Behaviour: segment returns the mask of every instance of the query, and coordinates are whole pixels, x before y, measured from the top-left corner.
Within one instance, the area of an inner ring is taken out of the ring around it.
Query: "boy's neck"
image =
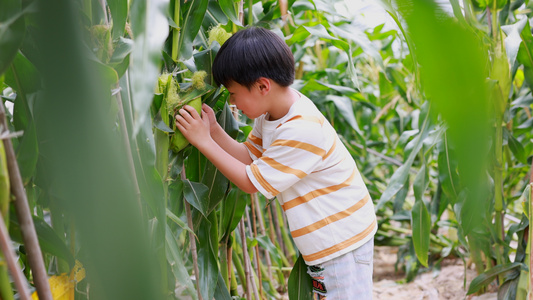
[[[293,89],[289,87],[282,87],[278,85],[274,85],[269,94],[269,100],[268,119],[271,121],[277,120],[285,116],[289,111],[291,107],[294,103],[300,99],[300,94]]]

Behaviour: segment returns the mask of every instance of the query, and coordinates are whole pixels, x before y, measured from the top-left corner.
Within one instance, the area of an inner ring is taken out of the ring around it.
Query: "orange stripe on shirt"
[[[291,118],[283,123],[279,124],[276,128],[278,128],[284,124],[285,124],[291,121],[298,120],[303,120],[317,123],[321,125],[324,123],[324,117],[310,116],[304,116],[298,115]]]
[[[265,190],[274,196],[275,196],[280,193],[279,192],[267,182],[261,174],[257,165],[255,164],[251,164],[250,167],[253,174],[256,179],[261,185]]]
[[[324,157],[326,153],[326,151],[321,148],[320,148],[308,143],[296,141],[294,140],[288,140],[278,139],[280,140],[276,140],[270,145],[273,146],[283,146],[296,148],[304,150],[320,156]]]
[[[349,239],[330,247],[318,252],[308,255],[303,255],[304,261],[314,261],[320,259],[351,246],[356,243],[360,241],[370,234],[373,230],[377,223],[375,219],[365,230]]]
[[[335,137],[334,142],[332,146],[328,152],[327,152],[323,158],[323,160],[324,160],[332,154],[336,147],[337,140]]]
[[[262,139],[258,137],[254,136],[250,131],[250,133],[248,137],[249,140],[257,145],[261,145],[262,147]]]
[[[253,144],[247,141],[243,143],[249,150],[252,154],[258,158],[262,157],[262,152],[256,148]]]
[[[296,176],[301,179],[308,175],[307,174],[301,170],[295,169],[280,163],[277,161],[269,157],[263,157],[260,159],[273,168],[285,173],[292,174]]]
[[[308,234],[325,226],[348,217],[365,205],[370,199],[370,195],[367,194],[363,199],[359,200],[356,204],[349,208],[343,211],[339,212],[321,220],[307,226],[290,232],[293,238],[294,238]]]
[[[341,188],[349,186],[352,182],[357,172],[355,167],[350,177],[345,181],[340,184],[331,186],[324,188],[318,189],[310,192],[302,196],[293,199],[286,202],[281,207],[286,211],[299,205],[307,202],[311,200],[320,196],[335,192],[341,189]]]

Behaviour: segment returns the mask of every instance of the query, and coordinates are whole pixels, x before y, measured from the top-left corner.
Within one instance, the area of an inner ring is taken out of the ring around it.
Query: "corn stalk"
[[[8,169],[9,173],[11,190],[15,198],[15,208],[26,248],[28,258],[33,274],[34,281],[36,286],[39,297],[43,300],[52,300],[51,292],[41,250],[27,199],[12,143],[10,139],[4,139],[3,142],[5,149]],[[8,129],[6,120],[4,106],[0,104],[0,127]]]

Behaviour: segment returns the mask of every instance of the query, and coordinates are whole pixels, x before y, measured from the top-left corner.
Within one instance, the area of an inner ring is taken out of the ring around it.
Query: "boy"
[[[267,198],[277,197],[287,217],[292,236],[308,267],[308,273],[313,277],[314,299],[372,299],[373,236],[378,229],[372,201],[353,159],[338,137],[334,129],[309,99],[290,87],[294,80],[294,58],[286,43],[271,31],[257,27],[250,27],[236,33],[222,45],[215,59],[212,67],[215,83],[224,85],[230,93],[229,101],[254,122],[253,129],[246,142],[241,144],[229,137],[217,122],[212,109],[204,104],[202,108],[202,118],[190,105],[182,108],[176,118],[176,125],[192,145],[196,147],[231,181],[244,192],[251,193],[260,192]]]

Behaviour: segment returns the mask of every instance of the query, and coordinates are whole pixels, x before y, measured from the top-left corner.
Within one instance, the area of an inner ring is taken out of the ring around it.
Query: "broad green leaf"
[[[193,234],[195,233],[190,229],[186,223],[179,218],[167,208],[166,211],[166,216],[176,224],[183,229],[188,231]]]
[[[414,195],[416,200],[419,201],[423,201],[424,199],[424,193],[427,188],[429,185],[429,175],[428,170],[425,163],[424,163],[421,168],[418,172],[414,180],[413,185]]]
[[[415,249],[416,255],[423,266],[428,267],[428,256],[430,240],[431,218],[426,206],[422,200],[416,200],[415,204],[412,209],[412,221],[411,219],[413,245]]]
[[[118,40],[117,44],[110,60],[110,64],[117,64],[125,60],[132,51],[134,46],[134,41],[130,39],[122,37],[121,36]]]
[[[217,300],[232,300],[232,298],[228,290],[224,280],[221,274],[219,273],[216,287],[214,295],[214,299]]]
[[[355,25],[345,23],[337,26],[333,24],[329,24],[328,29],[334,33],[341,38],[353,42],[362,49],[364,54],[373,58],[378,65],[381,69],[385,69],[382,57],[377,48],[375,44],[372,43],[366,34]]]
[[[485,286],[492,282],[498,275],[505,273],[512,270],[516,268],[528,268],[523,263],[519,262],[515,262],[513,263],[509,263],[501,265],[498,265],[487,271],[479,275],[471,281],[467,294],[468,295],[475,293]]]
[[[36,68],[24,55],[19,52],[16,56],[11,66],[6,73],[5,78],[5,83],[16,91],[18,96],[24,97],[26,95],[37,92],[41,87],[41,79]]]
[[[224,241],[235,229],[242,218],[245,212],[246,206],[249,201],[249,196],[238,189],[231,189],[226,199],[222,202],[220,212],[221,212],[219,230],[219,241]]]
[[[335,105],[340,113],[355,131],[362,135],[362,133],[356,121],[352,104],[352,100],[350,98],[343,96],[327,95],[325,99],[332,101]]]
[[[218,245],[218,241],[212,239],[211,229],[216,229],[216,223],[212,223],[206,219],[202,219],[199,228],[197,229],[198,235],[197,248],[198,246],[198,266],[200,274],[197,282],[203,298],[206,299],[213,299],[214,293],[218,282],[218,278],[220,273],[218,267],[217,255],[214,254],[219,252],[214,250],[215,244]],[[210,217],[214,216],[213,213]]]
[[[415,46],[412,53],[416,53],[417,60],[420,65],[421,77],[425,94],[435,106],[437,111],[448,126],[447,134],[457,151],[458,166],[462,182],[469,192],[461,211],[461,225],[465,234],[482,224],[483,215],[479,213],[479,207],[485,207],[488,198],[487,166],[487,153],[489,153],[490,135],[489,108],[486,104],[488,90],[486,82],[487,74],[486,62],[488,53],[479,37],[471,29],[463,27],[453,17],[448,17],[434,1],[424,0],[398,2],[400,13],[404,18]]]
[[[507,36],[505,39],[505,47],[508,59],[509,59],[511,67],[514,66],[522,41],[521,33],[523,30],[528,20],[527,18],[523,18],[514,24],[510,25],[505,25],[501,27]]]
[[[107,2],[111,15],[113,22],[112,35],[114,41],[118,38],[121,38],[125,30],[125,27],[128,15],[128,1],[116,0],[108,0]]]
[[[533,86],[533,35],[532,37],[530,26],[527,18],[522,29],[520,32],[520,36],[522,41],[519,45],[519,49],[516,57],[519,63],[523,64],[525,80],[530,84],[528,85]],[[513,31],[517,31],[522,27],[522,23],[517,23],[516,27],[513,27]]]
[[[239,20],[237,15],[235,1],[233,0],[220,0],[216,2],[220,3],[219,4],[221,9],[224,13],[235,25],[239,26],[243,26],[241,22]]]
[[[65,243],[57,234],[52,227],[42,219],[36,216],[33,216],[33,221],[40,246],[43,252],[56,256],[66,261],[72,269],[74,265],[75,259]],[[9,231],[11,239],[16,242],[22,244],[24,243],[20,229],[20,224],[12,211],[12,213],[10,218]]]
[[[0,49],[3,49],[0,52],[0,75],[4,73],[16,55],[24,39],[26,26],[24,16],[28,9],[22,10],[22,4],[20,0],[2,0],[0,3],[0,7],[2,7],[2,12],[0,12]],[[35,5],[30,5],[31,7]]]
[[[408,180],[409,174],[410,169],[416,157],[423,146],[423,142],[429,134],[430,120],[429,103],[425,114],[421,114],[421,123],[420,132],[417,136],[414,142],[414,146],[408,158],[401,167],[396,170],[392,176],[387,187],[383,193],[382,193],[381,197],[376,206],[376,211],[380,209],[386,203],[401,189]]]
[[[192,182],[189,179],[183,180],[184,186],[183,190],[184,196],[188,203],[189,203],[194,207],[205,217],[207,217],[207,213],[209,200],[209,190],[207,186],[201,183],[196,182]]]
[[[196,291],[192,282],[191,277],[186,269],[185,264],[180,252],[180,246],[178,245],[176,237],[173,236],[171,230],[167,224],[166,228],[165,239],[166,256],[167,260],[176,279],[179,286],[185,286],[185,290],[187,291],[187,296],[193,299],[198,299]]]
[[[202,179],[202,183],[207,186],[208,190],[208,202],[206,214],[210,214],[224,198],[229,187],[229,181],[211,162],[207,162],[204,170]]]
[[[352,55],[352,49],[351,45],[344,41],[336,37],[332,36],[322,24],[321,24],[311,27],[303,25],[299,26],[287,40],[288,45],[295,43],[301,42],[311,35],[313,36],[329,42],[338,48],[345,51],[347,55],[348,60],[347,73],[357,89],[361,89],[357,77],[357,72],[354,66]]]
[[[204,0],[190,0],[185,3],[181,8],[182,16],[182,24],[180,32],[179,41],[179,51],[178,55],[180,59],[185,60],[189,59],[193,53],[193,42],[199,31],[201,27],[206,11],[207,11],[208,1]]]
[[[311,300],[313,296],[312,287],[312,279],[307,272],[307,266],[304,261],[302,255],[300,255],[295,263],[289,276],[288,284],[289,296],[289,300]]]
[[[506,139],[508,143],[508,145],[515,158],[519,161],[527,165],[527,155],[525,150],[522,144],[509,131],[505,127],[503,128],[504,140]]]
[[[283,265],[282,260],[282,256],[283,254],[281,249],[276,247],[272,242],[268,236],[257,236],[256,239],[262,249],[264,249],[268,252],[271,257],[273,257],[280,269]]]
[[[449,146],[447,137],[445,136],[442,142],[439,147],[438,162],[438,178],[444,193],[455,203],[457,197],[461,189],[459,179],[457,172],[457,162],[455,154]]]
[[[35,126],[33,120],[24,130],[24,135],[20,138],[20,142],[16,150],[16,156],[19,169],[24,185],[28,184],[33,176],[36,169],[39,154],[37,138]]]
[[[149,121],[149,109],[159,73],[160,59],[160,55],[164,42],[168,35],[168,22],[164,12],[168,9],[168,0],[156,0],[152,1],[142,0],[131,0],[130,17],[131,26],[134,37],[134,47],[131,56],[130,74],[131,82],[131,87],[133,91],[131,96],[133,105],[134,135],[138,134],[143,124]]]

